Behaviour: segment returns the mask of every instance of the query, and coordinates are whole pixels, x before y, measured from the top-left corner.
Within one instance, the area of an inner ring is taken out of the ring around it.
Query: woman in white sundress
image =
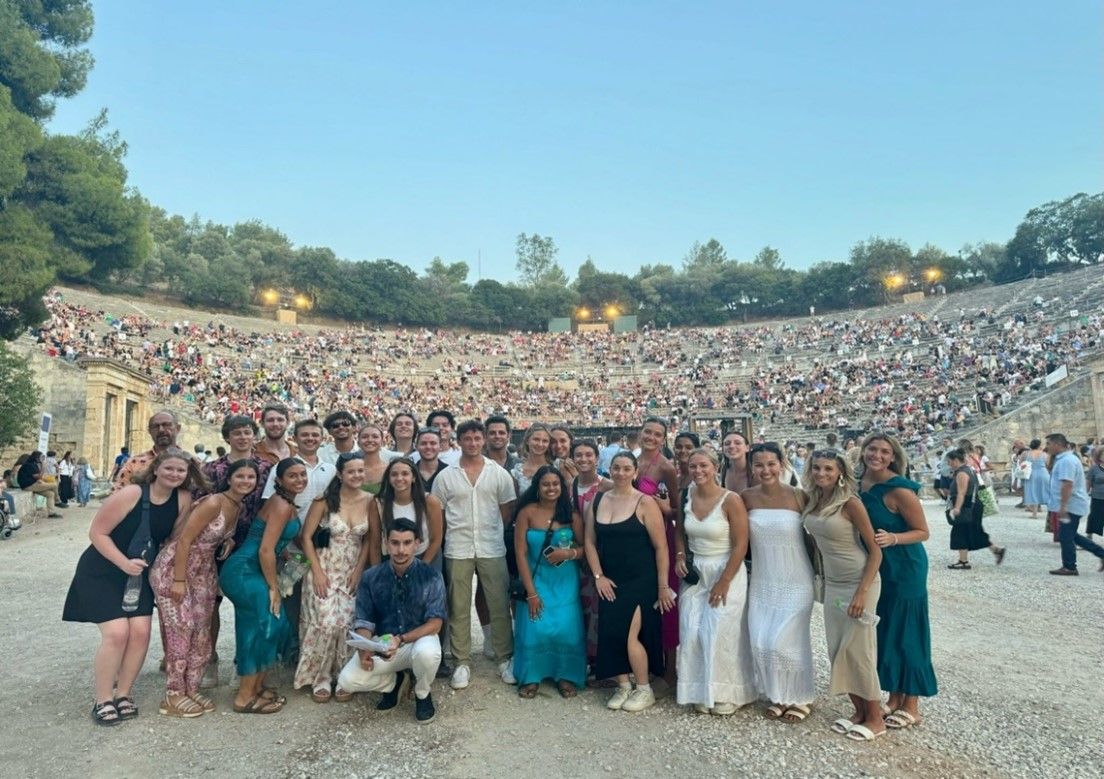
[[[747,571],[743,564],[748,544],[748,517],[741,498],[718,484],[719,459],[711,450],[697,448],[688,455],[687,466],[692,483],[688,488],[675,537],[677,574],[685,580],[690,569],[699,576],[696,583],[684,582],[681,589],[680,626],[681,641],[677,651],[677,702],[683,705],[692,704],[701,713],[727,716],[757,697],[747,630]],[[688,563],[686,543],[693,560]]]
[[[800,722],[808,716],[815,693],[810,621],[814,598],[812,565],[808,555],[801,518],[802,498],[795,489],[779,481],[785,465],[785,456],[776,443],[755,444],[751,451],[751,467],[758,484],[744,491],[741,496],[749,511],[750,542],[754,564],[748,596],[748,628],[757,687],[768,700],[767,717],[793,723]]]

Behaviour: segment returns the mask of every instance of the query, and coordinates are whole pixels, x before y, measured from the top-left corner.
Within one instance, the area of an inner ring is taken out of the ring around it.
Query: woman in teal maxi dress
[[[874,433],[863,442],[862,453],[864,469],[860,497],[870,517],[883,557],[879,571],[882,587],[876,613],[880,618],[877,628],[877,666],[881,687],[890,693],[887,727],[900,729],[919,723],[918,698],[937,695],[937,682],[932,664],[927,584],[928,560],[923,544],[929,534],[916,494],[921,485],[898,475],[907,468],[904,452],[894,439]]]
[[[513,670],[519,686],[519,696],[532,698],[545,678],[554,679],[562,697],[573,697],[586,682],[586,644],[579,585],[578,559],[583,557],[577,533],[582,520],[571,509],[566,486],[561,475],[552,466],[542,466],[519,501],[517,533],[524,527],[524,551],[518,538],[515,543],[519,561],[523,558],[527,565],[518,568],[528,596],[525,605],[519,603],[515,615],[515,649]],[[543,555],[547,548],[553,549],[549,557]]]
[[[250,527],[247,538],[223,565],[219,580],[221,590],[234,603],[235,621],[235,665],[242,682],[233,708],[240,713],[273,713],[283,707],[284,699],[264,686],[264,673],[277,663],[281,649],[285,646],[291,630],[280,594],[276,588],[276,563],[288,545],[300,533],[301,523],[295,512],[294,497],[306,487],[306,469],[301,461],[288,457],[276,466],[276,494],[267,500]]]

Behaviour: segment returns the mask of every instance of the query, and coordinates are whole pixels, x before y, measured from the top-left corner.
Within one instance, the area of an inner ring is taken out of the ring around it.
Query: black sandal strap
[[[114,700],[114,705],[120,717],[136,716],[138,712],[138,707],[129,696],[122,696]]]
[[[113,701],[107,701],[100,703],[95,703],[92,710],[92,715],[98,722],[107,723],[114,723],[120,721],[120,715]],[[114,717],[110,716],[114,713]]]

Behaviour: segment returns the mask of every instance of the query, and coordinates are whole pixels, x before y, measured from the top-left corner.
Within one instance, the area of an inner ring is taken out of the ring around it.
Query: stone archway
[[[86,407],[84,423],[83,450],[98,474],[105,478],[111,474],[115,458],[121,446],[129,446],[132,453],[143,449],[146,433],[146,422],[150,413],[149,395],[150,377],[115,360],[103,358],[86,358],[79,362],[86,372]]]

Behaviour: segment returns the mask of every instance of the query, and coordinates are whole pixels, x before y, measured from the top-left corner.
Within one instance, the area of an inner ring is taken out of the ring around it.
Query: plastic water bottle
[[[305,574],[310,566],[310,561],[304,553],[299,550],[290,554],[279,574],[277,581],[277,588],[283,597],[291,596],[295,585]]]
[[[137,610],[140,600],[143,580],[141,572],[134,575],[129,575],[125,587],[121,607],[124,612],[133,612]],[[153,543],[151,538],[143,549],[139,557],[147,562],[153,551]]]
[[[864,609],[860,616],[857,619],[861,624],[872,627],[877,625],[881,619],[878,615],[870,613]],[[834,602],[839,610],[846,614],[850,604],[842,599],[838,599]]]

